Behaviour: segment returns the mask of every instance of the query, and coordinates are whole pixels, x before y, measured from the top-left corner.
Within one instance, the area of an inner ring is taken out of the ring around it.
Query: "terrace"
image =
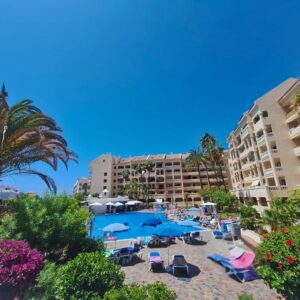
[[[204,299],[208,300],[219,299],[237,299],[239,294],[245,293],[253,295],[254,299],[277,299],[279,295],[264,284],[263,280],[257,280],[245,283],[241,283],[230,277],[226,274],[223,268],[207,258],[208,255],[214,252],[220,253],[225,255],[229,249],[233,247],[233,243],[223,240],[218,240],[207,235],[204,242],[198,245],[191,245],[185,244],[180,241],[170,246],[169,253],[170,257],[175,254],[184,254],[190,267],[190,274],[187,278],[183,273],[183,277],[174,276],[166,272],[150,272],[146,260],[149,251],[153,251],[153,249],[146,248],[142,250],[142,261],[137,263],[121,267],[126,275],[125,283],[153,283],[156,281],[164,282],[170,288],[176,292],[179,300],[194,299]],[[157,248],[156,250],[160,252],[166,264],[168,260],[168,248]],[[128,241],[119,241],[118,247],[128,246]],[[246,248],[241,241],[236,241],[237,245]]]

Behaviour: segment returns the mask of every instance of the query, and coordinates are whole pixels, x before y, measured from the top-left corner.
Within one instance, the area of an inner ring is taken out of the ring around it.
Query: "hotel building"
[[[138,156],[125,158],[116,157],[110,154],[105,154],[100,156],[90,163],[91,183],[91,194],[98,194],[107,189],[109,197],[116,197],[121,189],[133,179],[139,180],[145,185],[149,184],[149,197],[155,199],[163,199],[166,201],[181,201],[185,200],[190,201],[200,201],[201,199],[198,194],[201,187],[198,173],[196,169],[191,169],[187,170],[185,167],[185,161],[189,154],[179,154]],[[135,171],[137,165],[146,161],[150,161],[154,163],[154,167],[147,180],[148,175],[142,176]],[[208,188],[208,183],[206,171],[203,167],[201,170],[201,181],[204,188]],[[125,169],[129,169],[129,182],[125,182],[121,172]],[[225,181],[228,185],[228,177],[227,168],[223,167],[223,173],[225,177]],[[216,178],[210,178],[211,186],[216,186]],[[213,177],[213,171],[209,170],[210,177]],[[227,160],[224,159],[224,165],[226,165]]]
[[[77,179],[73,187],[73,194],[78,193],[85,193],[90,194],[91,182],[91,178],[89,177],[84,177]]]
[[[257,210],[260,212],[271,206],[272,198],[276,195],[283,197],[287,197],[289,191],[300,186],[300,106],[295,105],[296,95],[300,95],[300,79],[288,79],[255,101],[252,107],[244,113],[235,130],[231,132],[227,139],[229,146],[229,156],[228,161],[232,184],[232,192],[243,202],[247,199],[252,199]]]

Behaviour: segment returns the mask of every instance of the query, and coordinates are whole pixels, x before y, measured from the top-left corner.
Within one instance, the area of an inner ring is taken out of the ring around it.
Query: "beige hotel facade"
[[[157,155],[139,156],[124,158],[117,157],[110,154],[105,154],[100,156],[90,163],[91,183],[90,194],[99,194],[107,188],[109,197],[117,197],[118,193],[130,180],[135,179],[140,180],[143,184],[147,185],[147,173],[143,178],[134,170],[137,165],[146,161],[150,161],[154,163],[153,172],[150,173],[148,182],[149,186],[149,197],[153,199],[162,199],[169,201],[183,202],[184,200],[191,201],[200,201],[201,199],[198,194],[201,188],[199,175],[196,169],[191,169],[187,170],[185,167],[185,161],[189,154],[167,154]],[[203,188],[208,188],[208,183],[206,171],[203,167],[201,170],[201,179]],[[130,177],[128,182],[125,182],[121,172],[127,168],[130,172]],[[226,161],[224,158],[224,165],[223,172],[227,185],[228,183],[228,175],[226,165]],[[216,186],[216,179],[210,178],[211,186]],[[213,170],[209,170],[209,175],[213,177]]]
[[[300,187],[300,106],[293,105],[295,98],[300,92],[300,80],[291,78],[285,81],[255,101],[252,107],[247,111],[243,115],[234,131],[231,132],[227,139],[229,146],[229,154],[228,162],[232,184],[232,192],[243,202],[250,198],[254,202],[256,209],[260,212],[271,206],[272,198],[276,195],[283,197],[287,197],[290,190]]]

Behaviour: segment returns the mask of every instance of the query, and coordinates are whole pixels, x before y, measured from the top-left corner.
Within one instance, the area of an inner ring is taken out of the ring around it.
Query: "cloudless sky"
[[[236,125],[243,112],[249,108],[255,99],[289,77],[300,77],[300,24],[299,20],[300,0],[288,1],[190,0],[63,0],[0,0],[1,13],[0,22],[1,33],[0,38],[0,80],[6,83],[10,105],[24,98],[32,99],[35,105],[54,118],[62,129],[70,147],[79,154],[79,164],[71,163],[67,172],[62,165],[56,173],[43,166],[38,166],[39,170],[46,172],[56,180],[59,191],[71,191],[74,182],[79,177],[88,175],[88,163],[99,155],[108,152],[121,156],[166,153],[183,153],[198,145],[199,138],[206,132],[214,134],[222,145],[226,147],[226,137]],[[43,182],[33,176],[13,176],[2,181],[27,191],[43,192],[46,188]]]

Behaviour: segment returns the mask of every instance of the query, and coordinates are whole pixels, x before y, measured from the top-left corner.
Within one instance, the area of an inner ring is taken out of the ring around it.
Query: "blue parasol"
[[[177,223],[178,225],[183,226],[196,226],[200,225],[196,222],[189,220],[183,220],[185,221],[181,221]]]
[[[116,232],[125,231],[129,229],[129,226],[127,226],[121,223],[113,223],[103,228],[102,230],[106,232]]]
[[[160,224],[162,224],[162,222],[160,218],[152,218],[145,220],[142,224],[142,226],[156,226]]]

